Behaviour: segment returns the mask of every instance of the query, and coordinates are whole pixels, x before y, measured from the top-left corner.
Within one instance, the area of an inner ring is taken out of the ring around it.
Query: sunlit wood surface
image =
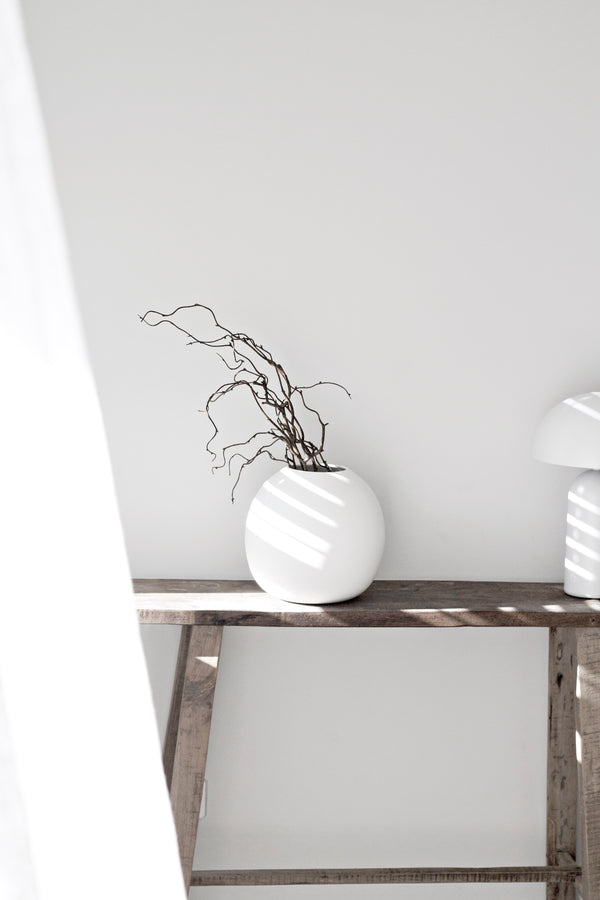
[[[547,627],[600,627],[600,601],[575,599],[565,595],[561,584],[509,582],[376,581],[358,599],[324,606],[299,605],[279,600],[263,593],[253,581],[203,580],[135,579],[134,584],[139,620],[147,623],[243,626],[372,627],[484,627],[488,626]]]

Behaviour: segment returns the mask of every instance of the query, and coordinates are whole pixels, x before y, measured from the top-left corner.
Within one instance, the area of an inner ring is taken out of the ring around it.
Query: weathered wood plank
[[[576,671],[576,645],[574,629],[550,628],[549,635],[547,784],[547,866],[560,866],[565,858],[574,862],[576,851],[577,799],[577,764],[575,752],[575,693]],[[575,900],[575,887],[572,883],[554,882],[547,885],[547,900]]]
[[[171,696],[170,708],[163,751],[163,765],[168,789],[171,789],[173,769],[179,724],[188,651],[191,636],[192,626],[182,626],[177,660]]]
[[[475,627],[479,626],[542,627],[600,627],[600,601],[574,599],[565,595],[561,585],[500,582],[455,582],[375,581],[358,599],[321,607],[288,603],[265,594],[251,581],[205,581],[136,579],[134,583],[139,621],[169,624],[329,627]]]
[[[578,668],[576,714],[578,738],[578,760],[580,764],[580,795],[582,892],[583,900],[597,900],[600,896],[600,631],[577,629],[577,664]]]
[[[207,756],[213,701],[217,675],[223,627],[213,626],[193,626],[187,642],[185,664],[178,719],[177,736],[172,768],[170,794],[177,833],[184,880],[188,890],[190,885]]]
[[[307,885],[393,884],[460,883],[574,883],[581,871],[577,866],[563,867],[512,867],[490,868],[390,868],[342,869],[299,869],[197,870],[192,873],[192,886]]]

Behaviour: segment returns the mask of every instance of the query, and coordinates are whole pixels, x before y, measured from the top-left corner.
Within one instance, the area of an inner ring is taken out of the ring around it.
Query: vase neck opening
[[[345,471],[346,467],[334,465],[328,466],[317,465],[313,467],[304,468],[287,465],[287,466],[291,471],[308,474],[333,474]]]

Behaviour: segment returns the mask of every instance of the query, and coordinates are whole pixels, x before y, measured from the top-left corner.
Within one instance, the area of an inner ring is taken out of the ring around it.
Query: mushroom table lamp
[[[535,458],[544,462],[586,469],[577,476],[569,489],[566,522],[565,572],[564,589],[566,594],[576,597],[600,599],[600,391],[582,394],[566,399],[548,411],[540,423],[535,433],[532,451]]]

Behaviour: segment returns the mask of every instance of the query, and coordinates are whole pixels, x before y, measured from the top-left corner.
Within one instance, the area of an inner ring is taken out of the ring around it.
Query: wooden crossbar
[[[213,887],[218,886],[324,885],[375,884],[472,883],[574,883],[581,874],[581,868],[575,865],[563,866],[495,867],[479,868],[420,868],[290,869],[203,870],[192,871],[191,886]]]

